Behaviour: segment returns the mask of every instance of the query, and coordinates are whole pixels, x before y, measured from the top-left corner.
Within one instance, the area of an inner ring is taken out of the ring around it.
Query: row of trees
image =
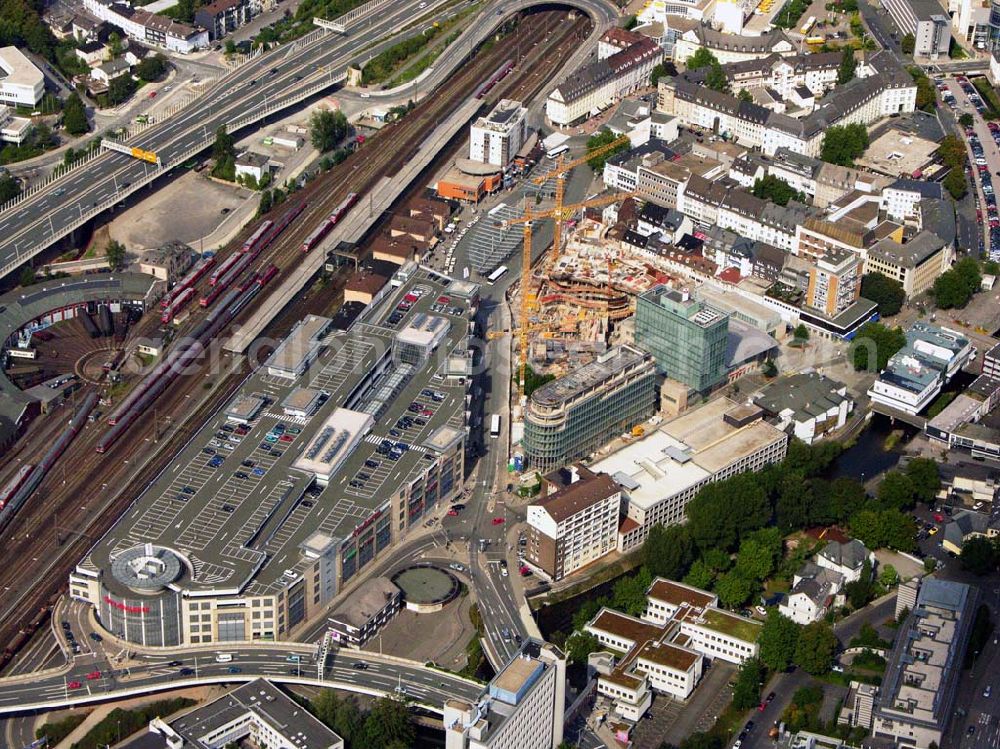
[[[948,135],[942,141],[937,152],[944,165],[950,170],[943,181],[943,185],[955,200],[961,199],[967,192],[967,180],[965,174],[965,168],[967,161],[967,153],[965,143],[955,135]]]

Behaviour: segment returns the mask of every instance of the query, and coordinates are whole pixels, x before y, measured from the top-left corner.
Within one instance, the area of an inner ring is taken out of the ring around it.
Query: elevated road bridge
[[[313,97],[345,80],[347,68],[363,50],[373,55],[392,44],[392,34],[412,21],[414,0],[373,0],[379,7],[370,10],[371,24],[354,26],[347,37],[323,28],[252,60],[219,80],[212,88],[174,116],[146,130],[123,145],[157,155],[159,165],[111,150],[61,177],[0,213],[0,276],[5,276],[33,257],[168,171],[208,148],[214,140],[216,130],[223,125],[232,133]],[[479,15],[485,22],[472,24],[480,41],[489,37],[495,27],[511,14],[531,7],[556,6],[576,7],[592,16],[603,29],[618,13],[607,0],[567,0],[556,3],[527,0],[503,4],[495,0]],[[427,14],[443,8],[449,0],[428,0]],[[445,54],[442,66],[452,57],[456,65],[462,57]]]
[[[324,687],[371,696],[400,695],[427,711],[442,714],[445,700],[456,697],[472,701],[480,694],[483,684],[406,659],[361,651],[335,650],[327,654],[323,668],[319,669],[317,645],[287,642],[262,645],[217,645],[212,649],[186,649],[162,654],[133,656],[111,669],[105,659],[94,656],[77,656],[68,667],[0,679],[0,716],[18,715],[117,700],[206,684],[249,682],[260,677],[279,683]],[[232,655],[232,661],[216,662],[217,653]]]

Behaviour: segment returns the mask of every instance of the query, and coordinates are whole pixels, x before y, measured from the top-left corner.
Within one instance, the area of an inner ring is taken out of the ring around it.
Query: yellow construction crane
[[[559,253],[561,246],[562,224],[564,220],[570,216],[576,207],[563,205],[565,181],[567,174],[574,168],[588,163],[592,158],[605,155],[621,146],[630,142],[629,136],[623,135],[605,145],[589,151],[585,155],[573,160],[565,161],[563,155],[559,155],[555,168],[543,175],[530,179],[531,183],[541,186],[550,179],[555,178],[555,199],[553,209],[546,213],[554,219],[554,233],[552,251],[549,263],[551,265]]]
[[[503,223],[509,224],[524,224],[523,249],[521,276],[521,299],[517,332],[520,351],[520,360],[518,384],[518,393],[523,395],[527,365],[527,337],[533,326],[529,325],[530,312],[537,306],[536,296],[531,284],[532,244],[532,221],[544,218],[555,218],[557,227],[562,217],[572,215],[576,210],[610,204],[635,195],[635,193],[618,193],[568,205],[559,205],[551,209],[536,211],[526,206],[523,217],[510,219]],[[552,250],[554,255],[557,251],[558,245],[554,244]]]

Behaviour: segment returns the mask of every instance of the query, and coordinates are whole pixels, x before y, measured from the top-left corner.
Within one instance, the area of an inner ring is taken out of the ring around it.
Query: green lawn
[[[759,636],[762,629],[762,624],[757,622],[745,620],[741,617],[716,610],[706,610],[703,615],[706,626],[719,632],[749,642],[755,642]]]

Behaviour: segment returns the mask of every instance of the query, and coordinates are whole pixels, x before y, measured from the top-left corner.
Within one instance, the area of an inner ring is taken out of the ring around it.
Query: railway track
[[[35,630],[46,623],[49,608],[63,590],[69,572],[93,544],[113,524],[191,436],[226,402],[249,371],[248,362],[230,363],[234,368],[192,412],[191,406],[207,376],[203,369],[191,376],[181,377],[161,395],[151,419],[147,417],[104,456],[94,450],[106,427],[100,423],[84,430],[62,459],[73,468],[71,476],[56,468],[1,536],[8,563],[0,571],[0,589],[6,594],[0,608],[0,644],[6,646],[0,666],[8,664],[15,649],[26,644]],[[400,121],[382,130],[332,171],[316,179],[281,205],[279,213],[305,203],[300,219],[255,261],[253,268],[273,262],[283,274],[300,259],[302,242],[350,191],[363,194],[384,176],[394,174],[437,123],[441,121],[510,55],[510,49],[498,44],[480,54]],[[558,31],[563,13],[543,12],[524,17],[518,30],[527,51],[512,74],[499,83],[482,102],[488,108],[500,98],[537,92],[548,78],[530,70],[549,50],[564,49],[569,30]],[[277,315],[264,333],[272,337],[283,333],[306,311],[330,306],[341,297],[342,278],[315,292],[307,292]],[[250,226],[231,243],[229,251],[237,251],[256,226]],[[161,424],[170,421],[169,434],[154,446],[145,442],[157,442]],[[205,315],[193,314],[183,328],[194,327]],[[149,331],[148,323],[137,332]]]

